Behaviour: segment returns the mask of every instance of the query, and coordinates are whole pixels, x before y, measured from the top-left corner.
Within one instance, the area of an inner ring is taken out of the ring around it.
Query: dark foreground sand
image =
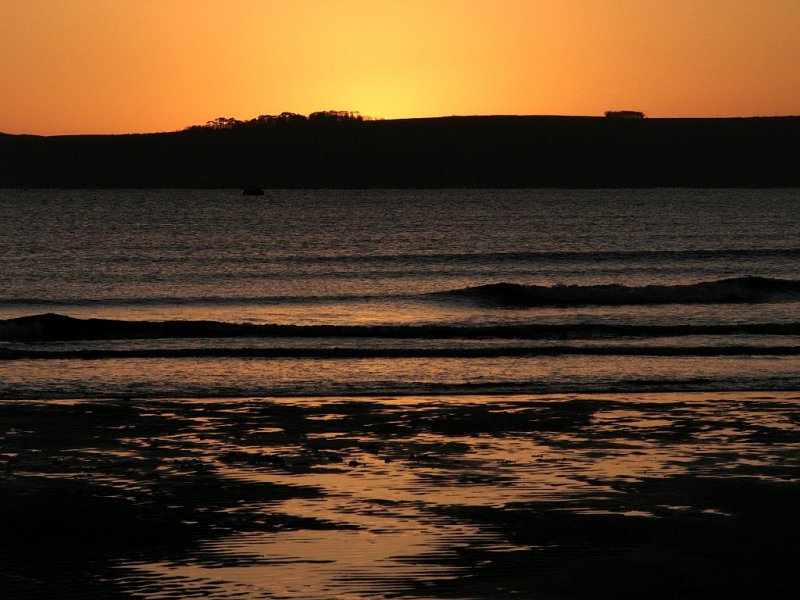
[[[613,396],[197,400],[136,400],[0,403],[0,598],[565,598],[798,598],[800,574],[800,393]]]

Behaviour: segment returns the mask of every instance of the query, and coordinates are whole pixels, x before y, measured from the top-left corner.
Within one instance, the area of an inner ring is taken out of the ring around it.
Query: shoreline
[[[146,401],[183,402],[238,402],[246,400],[272,402],[290,402],[339,401],[346,402],[352,399],[370,398],[382,401],[404,401],[415,398],[422,399],[429,398],[439,400],[449,397],[456,399],[464,398],[475,399],[484,396],[493,400],[500,398],[511,400],[553,399],[557,400],[580,399],[601,395],[606,399],[640,401],[645,398],[666,397],[673,399],[697,396],[706,399],[722,396],[726,398],[743,395],[754,396],[753,400],[778,397],[800,400],[800,388],[784,389],[763,388],[745,389],[732,387],[724,389],[686,389],[679,391],[669,389],[635,392],[627,390],[614,391],[566,390],[547,392],[504,391],[446,392],[420,392],[398,393],[362,392],[319,394],[273,395],[246,394],[242,395],[192,396],[138,396],[76,397],[44,398],[0,398],[0,404],[17,402],[32,403],[77,403],[109,401],[113,402]]]
[[[800,400],[800,388],[790,386],[783,388],[757,388],[750,389],[732,386],[718,389],[680,385],[679,381],[674,387],[655,390],[637,391],[618,389],[535,391],[511,391],[507,390],[493,391],[440,391],[394,392],[376,391],[318,394],[299,393],[295,395],[246,393],[240,395],[220,394],[207,396],[193,395],[180,396],[170,395],[123,395],[59,397],[0,397],[0,405],[17,403],[34,404],[60,404],[136,402],[184,402],[188,403],[261,401],[265,402],[288,403],[328,402],[333,403],[355,400],[378,400],[382,402],[406,402],[413,399],[442,401],[449,399],[466,399],[470,401],[484,397],[493,400],[525,401],[532,400],[550,400],[561,401],[575,399],[628,401],[632,402],[653,401],[658,397],[675,398],[695,397],[705,400],[722,397],[752,396],[751,401],[767,399]]]

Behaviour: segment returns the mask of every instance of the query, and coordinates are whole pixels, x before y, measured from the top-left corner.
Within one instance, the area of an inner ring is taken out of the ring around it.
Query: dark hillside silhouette
[[[243,121],[223,117],[176,133],[51,137],[0,135],[0,187],[96,187],[109,188],[164,187],[229,188],[258,187],[272,188],[325,187],[361,188],[514,187],[800,187],[800,117],[701,119],[511,116],[466,117],[390,120],[368,120],[347,111],[325,111],[306,116],[289,113]]]

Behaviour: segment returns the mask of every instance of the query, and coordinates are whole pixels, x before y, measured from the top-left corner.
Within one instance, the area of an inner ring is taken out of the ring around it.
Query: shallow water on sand
[[[107,544],[112,550],[101,562],[76,538],[72,558],[96,586],[145,598],[246,598],[511,597],[515,594],[577,594],[579,590],[551,573],[571,573],[597,553],[624,564],[630,538],[652,528],[693,526],[708,536],[709,552],[698,557],[714,569],[728,565],[728,539],[717,529],[737,528],[763,510],[762,500],[770,497],[778,523],[763,522],[766,533],[782,530],[774,550],[784,552],[784,538],[799,525],[783,514],[783,497],[800,491],[800,397],[795,393],[672,394],[244,399],[12,402],[0,403],[4,488],[13,492],[23,485],[28,495],[34,482],[70,481],[117,506],[113,513],[86,514],[64,495],[58,521],[47,520],[54,540],[89,528],[106,527],[110,536],[129,536]],[[660,538],[638,544],[658,554],[655,564],[685,571],[683,549],[661,546]],[[89,584],[49,555],[51,578],[39,588],[69,580],[76,591]],[[765,567],[744,538],[734,558],[755,561],[743,577]],[[37,568],[2,556],[7,572],[30,578]],[[120,514],[151,535],[132,535]],[[601,577],[594,582],[604,590],[613,584]],[[10,494],[5,509],[19,514]],[[43,526],[16,521],[10,528]]]

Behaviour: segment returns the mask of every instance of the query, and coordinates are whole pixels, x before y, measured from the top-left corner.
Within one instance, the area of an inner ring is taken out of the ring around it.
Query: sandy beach
[[[678,598],[791,598],[796,594],[796,558],[800,543],[800,394],[723,392],[633,395],[478,396],[165,400],[5,401],[0,406],[0,596],[7,598]]]

